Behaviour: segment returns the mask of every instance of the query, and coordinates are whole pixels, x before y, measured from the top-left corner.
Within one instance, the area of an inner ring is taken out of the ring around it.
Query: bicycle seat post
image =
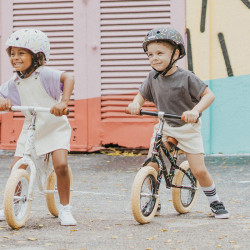
[[[158,112],[159,126],[159,128],[157,132],[158,135],[161,135],[162,133],[164,122],[164,112],[160,112],[162,111]]]

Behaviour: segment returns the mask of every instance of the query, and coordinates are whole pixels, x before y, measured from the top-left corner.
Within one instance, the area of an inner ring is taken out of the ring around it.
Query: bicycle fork
[[[25,145],[24,155],[23,158],[22,158],[16,162],[12,169],[11,174],[21,166],[23,165],[27,165],[27,167],[30,167],[30,177],[28,191],[28,195],[27,199],[29,200],[33,200],[32,199],[33,186],[36,178],[36,168],[31,158],[31,154],[34,137],[35,127],[36,114],[34,112],[32,115],[32,121],[28,129],[27,141]]]

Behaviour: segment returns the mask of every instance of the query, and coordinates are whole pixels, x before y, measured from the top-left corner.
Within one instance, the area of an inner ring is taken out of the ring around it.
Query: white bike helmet
[[[27,49],[31,51],[35,54],[39,53],[40,52],[44,53],[46,61],[50,60],[49,59],[50,53],[50,44],[48,38],[45,33],[37,29],[20,29],[12,34],[8,39],[6,43],[7,49],[12,46],[15,47],[19,47]]]

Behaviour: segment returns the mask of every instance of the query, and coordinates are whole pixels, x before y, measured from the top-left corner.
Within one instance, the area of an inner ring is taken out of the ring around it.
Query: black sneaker
[[[158,206],[156,212],[156,214],[154,215],[159,216],[160,215],[161,207],[161,203],[159,201]]]
[[[222,202],[218,201],[215,201],[210,204],[210,206],[212,211],[215,217],[216,218],[221,219],[225,219],[229,218],[229,214]]]

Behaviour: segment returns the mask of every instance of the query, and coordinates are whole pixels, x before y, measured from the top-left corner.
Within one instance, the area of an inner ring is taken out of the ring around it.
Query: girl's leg
[[[60,203],[63,205],[65,205],[69,204],[70,188],[70,178],[68,170],[68,163],[67,161],[68,151],[64,149],[60,149],[52,152],[52,160],[54,168],[56,173],[57,179],[57,186],[60,199]]]
[[[60,149],[53,152],[52,153],[52,159],[54,167],[57,177],[57,183],[58,191],[60,199],[59,209],[59,213],[58,217],[60,222],[62,226],[73,226],[77,224],[74,218],[71,213],[71,207],[69,203],[70,191],[70,178],[68,168],[68,164],[67,159],[68,151],[64,149]]]

